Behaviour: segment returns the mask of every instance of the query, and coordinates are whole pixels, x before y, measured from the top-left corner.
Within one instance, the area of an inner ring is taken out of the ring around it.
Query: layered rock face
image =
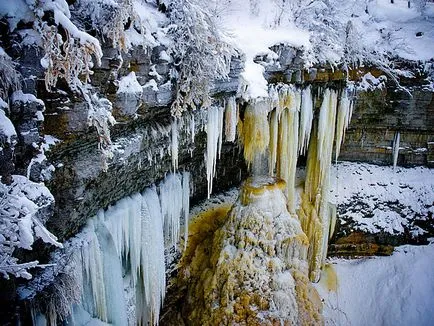
[[[433,166],[434,118],[434,102],[433,91],[416,83],[411,87],[411,95],[401,90],[396,90],[396,85],[390,84],[382,89],[359,93],[352,121],[347,132],[345,143],[342,149],[340,159],[344,160],[370,162],[380,164],[393,164],[393,145],[396,134],[400,132],[400,148],[397,163],[404,166],[419,165]]]

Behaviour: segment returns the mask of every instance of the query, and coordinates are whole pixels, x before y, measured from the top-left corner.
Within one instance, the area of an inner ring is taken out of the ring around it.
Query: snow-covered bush
[[[210,91],[212,84],[215,79],[228,77],[231,50],[228,44],[223,41],[224,37],[210,14],[208,4],[194,0],[166,0],[162,2],[166,5],[170,22],[168,34],[173,39],[168,51],[174,59],[175,69],[172,70],[172,76],[176,81],[176,96],[171,108],[172,115],[179,116],[189,107],[194,109],[199,106],[207,107],[211,104]]]
[[[83,21],[89,24],[91,28],[97,32],[103,39],[107,38],[111,41],[113,48],[118,48],[123,50],[127,50],[127,46],[125,37],[125,27],[129,22],[134,24],[135,18],[134,8],[132,0],[77,0],[74,4],[74,14],[75,12],[78,20]]]
[[[11,274],[17,277],[22,277],[28,279],[32,277],[28,270],[38,266],[38,261],[34,261],[26,263],[19,263],[14,254],[16,248],[26,249],[30,250],[35,240],[39,238],[46,243],[54,245],[58,247],[62,247],[55,236],[44,227],[43,222],[38,215],[39,211],[49,210],[54,201],[54,198],[45,186],[31,182],[24,176],[15,175],[13,179],[13,183],[9,186],[0,183],[0,273],[3,277],[8,279]]]

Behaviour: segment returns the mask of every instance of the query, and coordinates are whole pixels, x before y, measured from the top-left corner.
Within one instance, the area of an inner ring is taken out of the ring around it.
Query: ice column
[[[395,171],[395,169],[397,165],[398,158],[400,147],[400,132],[396,132],[393,143],[393,147],[392,151],[393,155],[393,168]]]
[[[230,142],[234,142],[236,137],[236,131],[238,119],[238,112],[235,97],[233,96],[226,100],[225,111],[225,137],[226,141]]]
[[[345,136],[345,132],[348,127],[351,120],[353,106],[352,101],[348,98],[346,90],[344,90],[339,104],[337,116],[336,137],[335,162],[340,154],[340,149],[343,142]]]
[[[212,191],[213,181],[214,176],[215,178],[217,156],[220,157],[222,142],[224,107],[212,106],[208,110],[208,119],[206,128],[207,134],[207,150],[205,160],[206,158],[206,164],[208,187],[208,199]]]
[[[327,198],[329,182],[329,173],[330,169],[335,131],[337,104],[337,95],[335,91],[326,88],[324,93],[323,100],[320,110],[318,124],[314,126],[308,151],[305,187],[302,197],[302,207],[299,211],[298,214],[303,230],[309,238],[310,245],[308,254],[310,279],[315,282],[319,281],[320,271],[327,252],[327,244],[329,236],[330,224],[331,216],[333,211],[330,206]]]
[[[313,117],[313,101],[311,91],[311,86],[309,86],[302,91],[301,107],[300,112],[300,121],[299,144],[299,154],[304,154],[308,147],[312,125]]]

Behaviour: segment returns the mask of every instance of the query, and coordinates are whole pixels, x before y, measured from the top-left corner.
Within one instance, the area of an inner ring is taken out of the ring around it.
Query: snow
[[[27,103],[36,102],[41,105],[45,107],[44,102],[40,99],[36,98],[33,94],[23,93],[22,90],[18,90],[14,92],[11,97],[12,102],[20,102]]]
[[[382,75],[377,78],[374,76],[369,72],[362,76],[362,77],[361,81],[357,84],[357,88],[360,90],[366,91],[370,90],[381,89],[385,88],[385,81],[387,80],[386,76]]]
[[[33,268],[39,266],[37,261],[25,263],[19,263],[17,258],[12,255],[16,247],[31,250],[34,242],[37,238],[41,238],[45,242],[56,246],[62,248],[62,244],[57,242],[57,238],[44,227],[43,222],[40,218],[49,216],[40,216],[39,211],[44,211],[54,203],[54,198],[45,186],[29,181],[26,177],[18,175],[14,175],[12,184],[7,186],[0,183],[0,212],[2,217],[0,220],[0,273],[3,277],[8,278],[10,274],[28,279],[33,277],[28,271],[29,268]]]
[[[171,62],[171,58],[170,57],[167,53],[167,52],[163,50],[163,51],[160,52],[159,57],[160,60],[168,62]]]
[[[100,45],[99,41],[94,37],[85,32],[81,31],[73,24],[65,13],[60,10],[56,8],[58,6],[53,6],[53,10],[54,14],[54,19],[56,24],[61,26],[67,30],[69,34],[78,39],[82,45],[88,44],[92,45],[95,52],[98,64],[100,64],[100,61],[103,55]],[[55,4],[55,2],[52,3]]]
[[[165,15],[157,10],[156,6],[151,3],[147,3],[142,1],[134,1],[133,2],[134,13],[136,14],[135,19],[139,22],[140,30],[140,34],[133,25],[125,32],[126,38],[127,48],[140,45],[153,47],[158,45],[160,43],[167,43],[164,33],[161,27],[166,23],[167,19]]]
[[[122,77],[119,81],[119,83],[117,93],[128,93],[141,94],[143,90],[142,91],[142,87],[137,80],[135,72],[131,72],[126,76]]]
[[[159,90],[157,82],[156,83],[155,79],[150,79],[148,82],[143,85],[143,88],[148,88],[148,87],[152,88],[153,91],[158,92]]]
[[[371,30],[375,28],[380,32],[383,31],[390,34],[383,34],[382,37],[389,38],[391,49],[403,58],[413,60],[428,60],[434,57],[434,25],[432,19],[428,18],[434,7],[434,3],[427,2],[427,19],[424,19],[419,12],[417,12],[413,2],[410,10],[407,6],[408,0],[395,0],[393,5],[389,0],[375,0],[368,3],[368,10],[373,19],[372,24],[369,28]],[[415,37],[417,32],[424,32],[423,37],[419,38]]]
[[[0,109],[0,135],[4,135],[6,137],[6,141],[7,143],[11,143],[13,137],[15,138],[17,135],[16,131],[14,126],[10,120],[2,109]]]
[[[35,19],[33,13],[29,8],[25,0],[16,0],[12,1],[0,1],[0,17],[6,16],[9,23],[9,30],[12,31],[16,28],[19,21],[21,20],[25,22],[30,22]]]
[[[392,166],[380,166],[363,163],[342,162],[332,167],[330,198],[331,202],[341,207],[339,216],[343,224],[349,224],[356,230],[366,231],[370,233],[385,232],[392,234],[403,233],[403,226],[416,234],[423,231],[413,222],[419,219],[425,220],[429,213],[434,213],[434,170],[422,167],[408,168],[398,167],[394,170]]]
[[[434,259],[434,242],[426,246],[413,246],[407,245],[396,248],[392,256],[352,260],[332,259],[328,262],[336,273],[337,279],[337,291],[329,290],[325,281],[328,275],[323,272],[322,281],[315,286],[324,301],[324,309],[323,313],[326,320],[326,325],[350,325],[354,326],[371,325],[419,325],[424,326],[432,325],[434,318],[434,270],[432,266]]]
[[[259,97],[268,97],[268,85],[263,75],[264,67],[258,64],[253,61],[256,56],[262,54],[277,55],[268,48],[276,44],[285,44],[297,47],[309,48],[309,33],[301,30],[290,24],[278,27],[270,26],[272,23],[270,20],[274,12],[267,7],[268,1],[261,2],[261,6],[260,13],[253,15],[246,9],[250,6],[248,0],[239,0],[231,2],[231,9],[226,11],[222,18],[222,23],[231,37],[227,40],[235,47],[243,52],[246,60],[244,70],[241,74],[245,84],[245,88],[243,96],[246,100]]]

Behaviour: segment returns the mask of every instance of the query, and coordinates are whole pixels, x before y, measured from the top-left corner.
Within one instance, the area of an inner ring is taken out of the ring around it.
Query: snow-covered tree
[[[161,2],[166,6],[170,23],[168,33],[172,40],[168,50],[174,59],[175,67],[172,71],[172,76],[176,83],[176,95],[170,111],[175,116],[181,115],[187,108],[206,107],[210,106],[210,90],[214,80],[220,78],[226,78],[229,71],[231,49],[225,41],[224,37],[210,14],[209,8],[206,3],[195,0],[166,0]]]

